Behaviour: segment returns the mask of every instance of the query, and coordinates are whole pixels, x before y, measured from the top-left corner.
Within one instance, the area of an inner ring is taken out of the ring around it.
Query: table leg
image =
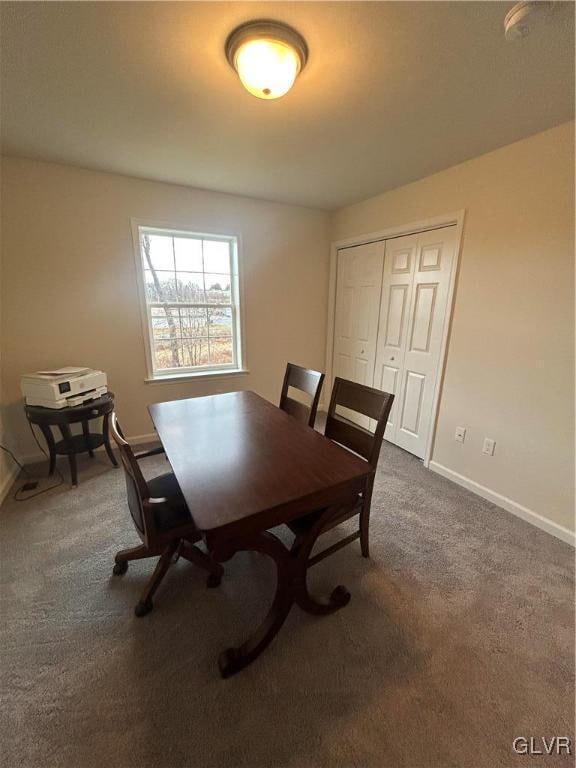
[[[314,615],[328,615],[336,611],[345,606],[350,602],[351,596],[347,589],[342,585],[335,587],[328,599],[318,600],[311,595],[308,590],[306,578],[307,570],[304,571],[303,577],[297,583],[296,588],[295,601],[302,610]]]
[[[226,560],[239,550],[257,551],[270,556],[275,561],[277,573],[276,593],[271,607],[262,624],[241,646],[227,649],[219,656],[219,666],[222,677],[226,678],[236,673],[254,661],[277,635],[294,603],[298,604],[304,611],[318,615],[326,615],[343,607],[350,601],[350,594],[345,587],[339,586],[334,589],[328,601],[321,602],[313,598],[308,591],[306,581],[308,557],[325,522],[334,512],[331,508],[323,514],[316,525],[304,536],[297,539],[289,551],[275,535],[269,532],[261,532],[245,536],[227,544],[229,548],[219,552],[217,546],[213,552],[214,559],[221,561]]]
[[[204,552],[195,546],[192,541],[183,541],[179,551],[179,556],[193,563],[198,567],[208,572],[207,586],[212,588],[220,585],[224,571],[223,567]]]
[[[39,426],[46,441],[48,447],[49,453],[49,476],[53,475],[55,470],[56,457],[55,442],[50,426],[43,424],[37,426]]]
[[[73,450],[73,443],[71,430],[69,424],[60,424],[59,427],[63,438],[69,450],[68,454],[71,476],[71,483],[74,488],[78,485],[77,474],[77,465],[76,456]]]
[[[83,420],[82,425],[83,433],[90,458],[94,458],[94,452],[90,446],[89,437],[89,425],[87,420]]]
[[[276,593],[271,607],[266,617],[260,626],[241,646],[230,648],[221,653],[218,662],[221,675],[226,678],[238,672],[256,659],[275,637],[285,620],[294,602],[291,586],[291,573],[293,569],[289,552],[275,535],[268,532],[260,532],[237,541],[233,550],[228,551],[222,559],[227,560],[237,551],[242,550],[257,551],[270,556],[275,561],[277,572]],[[214,559],[220,559],[216,551]]]
[[[106,413],[103,418],[103,432],[104,444],[106,452],[110,460],[114,467],[118,467],[118,463],[111,447],[110,441],[109,422],[109,413]]]

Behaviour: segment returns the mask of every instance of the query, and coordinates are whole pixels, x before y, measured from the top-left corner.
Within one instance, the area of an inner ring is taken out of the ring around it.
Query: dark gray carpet
[[[389,445],[384,446],[373,506],[371,561],[363,560],[355,543],[315,568],[310,577],[315,592],[322,593],[343,582],[353,594],[349,606],[332,616],[316,619],[295,608],[275,642],[255,664],[227,682],[218,678],[217,652],[242,639],[264,613],[273,592],[274,572],[267,558],[244,552],[226,564],[226,576],[219,590],[206,590],[204,574],[187,562],[176,563],[157,595],[153,613],[136,620],[132,609],[153,562],[134,563],[124,577],[111,577],[114,551],[138,543],[125,505],[122,471],[111,469],[103,456],[82,460],[80,488],[62,487],[27,503],[6,502],[2,510],[2,751],[6,767],[84,768],[277,767],[472,767],[573,765],[573,758],[514,756],[511,743],[516,736],[574,735],[573,552],[568,546],[425,469],[412,457]],[[164,459],[147,460],[147,473],[167,470]]]

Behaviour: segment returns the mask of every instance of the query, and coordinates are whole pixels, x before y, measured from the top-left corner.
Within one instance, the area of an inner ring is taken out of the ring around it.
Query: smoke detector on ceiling
[[[506,15],[504,22],[505,36],[507,40],[516,40],[527,36],[535,24],[540,21],[549,16],[552,10],[553,2],[548,2],[544,0],[523,0],[515,4]]]

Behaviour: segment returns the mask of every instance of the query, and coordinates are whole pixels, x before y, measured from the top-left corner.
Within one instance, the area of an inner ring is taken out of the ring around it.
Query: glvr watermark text
[[[570,737],[565,736],[539,737],[528,737],[520,736],[515,738],[512,745],[514,752],[523,755],[551,755],[572,754],[572,742]]]

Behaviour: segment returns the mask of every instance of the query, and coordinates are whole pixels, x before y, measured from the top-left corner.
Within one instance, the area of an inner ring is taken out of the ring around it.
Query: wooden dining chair
[[[358,383],[335,377],[326,423],[325,436],[364,458],[369,464],[372,470],[362,491],[352,503],[340,508],[323,524],[318,532],[318,536],[347,520],[355,516],[359,517],[359,529],[307,560],[307,567],[314,565],[343,547],[360,538],[362,555],[369,558],[369,526],[371,502],[374,480],[384,434],[390,411],[394,399],[394,395]],[[299,538],[305,536],[324,513],[323,509],[297,519],[288,525],[296,537],[294,545],[297,550]],[[373,433],[338,414],[337,410],[339,406],[374,420],[377,424]]]
[[[280,399],[280,408],[308,426],[314,427],[319,400],[324,379],[324,374],[311,369],[307,369],[292,363],[287,363]],[[290,387],[300,390],[312,398],[309,406],[289,396],[288,392]]]
[[[219,586],[223,573],[223,567],[194,545],[201,538],[195,526],[177,481],[173,473],[164,474],[146,481],[138,463],[140,459],[163,452],[161,447],[135,454],[123,435],[114,412],[110,420],[110,432],[118,448],[125,475],[128,505],[135,528],[142,542],[140,546],[118,552],[115,557],[114,574],[119,575],[126,573],[129,561],[159,556],[156,567],[135,608],[135,614],[139,617],[146,615],[153,607],[152,598],[172,563],[180,556],[209,572],[207,583],[209,587]]]

